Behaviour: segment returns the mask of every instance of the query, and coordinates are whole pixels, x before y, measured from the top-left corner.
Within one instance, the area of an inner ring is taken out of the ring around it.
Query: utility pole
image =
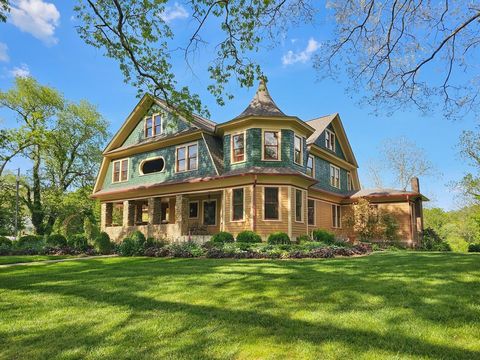
[[[19,237],[18,236],[19,228],[19,193],[20,173],[20,168],[17,169],[16,184],[16,207],[15,226],[15,238]]]

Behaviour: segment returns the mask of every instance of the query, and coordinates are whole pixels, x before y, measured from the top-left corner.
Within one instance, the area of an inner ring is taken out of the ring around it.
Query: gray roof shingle
[[[264,116],[283,117],[287,116],[280,110],[271,97],[269,93],[264,79],[260,79],[259,85],[256,94],[247,107],[240,115],[235,118],[236,119],[248,116]]]

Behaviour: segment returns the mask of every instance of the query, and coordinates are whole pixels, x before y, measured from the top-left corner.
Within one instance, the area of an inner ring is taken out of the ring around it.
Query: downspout
[[[256,232],[257,215],[256,206],[256,190],[257,180],[257,176],[256,174],[254,178],[253,189],[252,205],[253,211],[253,220],[252,218],[253,224],[253,231]]]

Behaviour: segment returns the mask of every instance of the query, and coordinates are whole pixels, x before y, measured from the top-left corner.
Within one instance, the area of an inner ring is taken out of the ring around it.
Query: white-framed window
[[[212,226],[216,226],[217,222],[217,201],[218,200],[215,199],[211,200],[203,200],[203,225]]]
[[[347,190],[349,191],[353,190],[352,177],[350,172],[347,172]]]
[[[198,144],[197,142],[189,144],[184,145],[176,147],[176,172],[181,172],[194,170],[198,170]]]
[[[262,141],[262,160],[271,161],[279,161],[281,158],[281,132],[278,130],[263,130]]]
[[[334,152],[335,152],[335,133],[328,129],[326,129],[325,132],[325,147],[330,150]]]
[[[303,196],[303,191],[298,189],[295,189],[295,221],[298,222],[303,222],[304,205]]]
[[[340,205],[332,204],[332,227],[335,228],[341,228],[341,207]]]
[[[315,162],[314,157],[313,155],[309,155],[307,159],[306,173],[307,175],[312,177],[315,178],[315,171],[314,166],[315,168]]]
[[[294,161],[296,164],[303,165],[303,141],[302,137],[298,136],[299,135],[294,135]]]
[[[330,185],[332,186],[340,189],[340,168],[337,167],[333,165],[330,165]]]
[[[127,158],[128,159],[124,159],[113,161],[112,179],[112,183],[116,183],[123,182],[128,180],[129,166],[129,159]]]
[[[307,211],[308,221],[308,225],[313,226],[314,226],[316,222],[315,219],[316,210],[315,207],[315,200],[313,199],[308,199],[308,205]]]
[[[146,118],[145,117],[144,134],[146,138],[151,137],[162,134],[162,118],[161,114],[156,113],[158,114],[153,114],[153,115]]]
[[[231,220],[234,221],[242,221],[244,220],[245,208],[245,191],[243,187],[241,188],[236,188],[232,189],[231,202],[231,215],[232,213]]]
[[[279,187],[264,187],[264,220],[280,220],[279,201]]]
[[[238,163],[243,162],[247,159],[245,157],[246,139],[245,132],[241,132],[243,133],[233,134],[231,136],[231,163]]]
[[[139,166],[139,171],[140,175],[145,175],[158,172],[161,172],[165,170],[165,161],[163,157],[159,156],[160,157],[155,157],[149,158],[142,160]]]
[[[189,204],[189,219],[198,219],[199,211],[199,201],[190,201]]]

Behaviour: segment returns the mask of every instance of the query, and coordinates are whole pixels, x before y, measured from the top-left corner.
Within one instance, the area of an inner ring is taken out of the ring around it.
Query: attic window
[[[143,161],[140,165],[140,172],[142,175],[147,174],[149,174],[163,171],[164,169],[165,163],[163,158],[161,157],[157,157],[159,158],[148,159]]]
[[[145,121],[145,136],[146,138],[151,137],[162,134],[162,118],[160,114],[154,114],[151,116],[146,118]]]
[[[325,131],[325,147],[330,150],[334,152],[335,152],[335,133],[327,129]]]

